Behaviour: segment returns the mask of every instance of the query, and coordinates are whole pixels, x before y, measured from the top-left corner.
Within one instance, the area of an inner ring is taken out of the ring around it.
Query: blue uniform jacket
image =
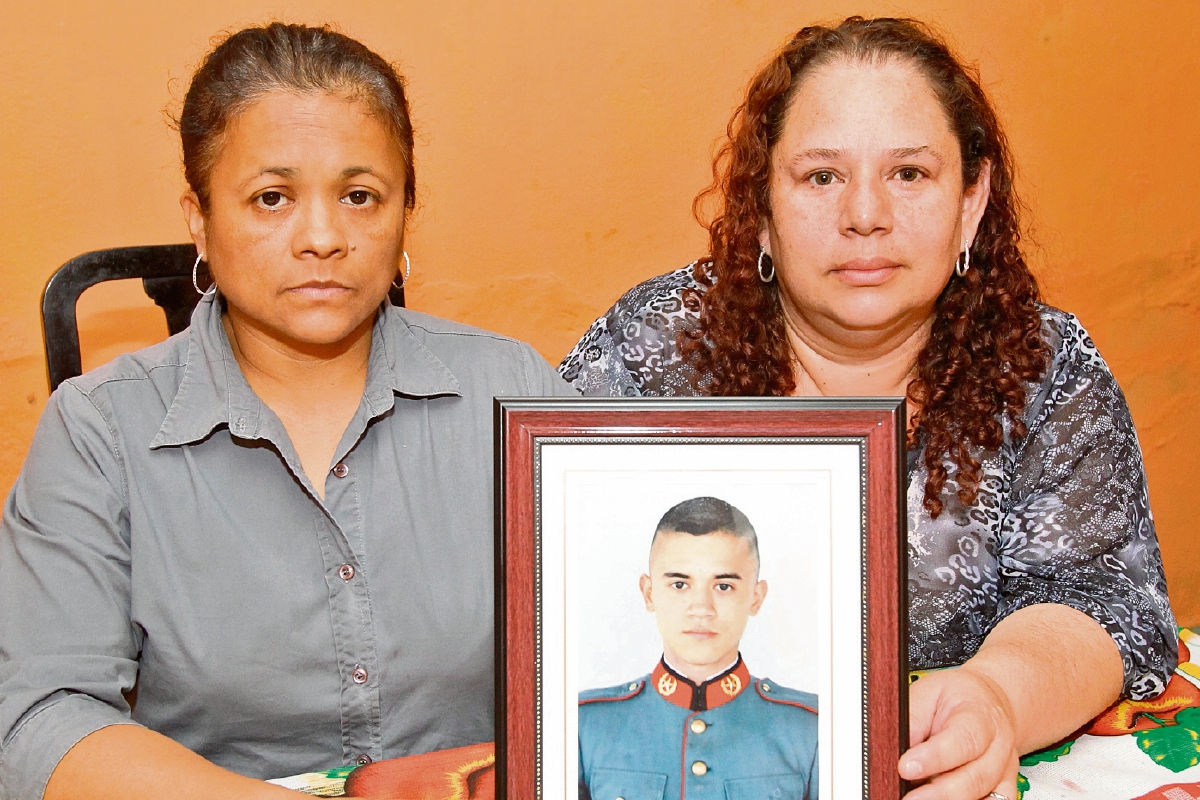
[[[767,679],[754,679],[740,659],[732,669],[697,687],[661,662],[649,676],[615,687],[581,692],[579,700],[579,783],[581,800],[769,800],[814,800],[817,796],[817,696],[782,687]]]

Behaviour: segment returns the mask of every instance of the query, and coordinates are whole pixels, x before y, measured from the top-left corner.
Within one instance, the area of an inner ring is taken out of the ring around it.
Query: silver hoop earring
[[[201,290],[198,284],[198,267],[203,259],[203,254],[198,254],[193,266],[192,273],[192,282],[196,292],[204,297],[210,296],[216,292],[216,288],[215,280],[207,291]]]
[[[775,270],[772,258],[765,252],[765,248],[760,247],[760,253],[758,257],[757,266],[758,276],[763,283],[771,283],[775,277]],[[767,270],[764,270],[764,262],[765,260]]]
[[[961,278],[966,275],[970,268],[970,241],[964,241],[964,251],[956,260],[954,269],[957,276]]]
[[[404,279],[398,286],[393,279],[392,285],[397,289],[402,289],[406,284],[409,278],[411,267],[410,259],[406,251],[401,251],[404,259],[405,265]]]

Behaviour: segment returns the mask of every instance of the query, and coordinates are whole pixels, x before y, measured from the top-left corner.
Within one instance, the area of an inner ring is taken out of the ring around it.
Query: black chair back
[[[169,333],[173,335],[187,328],[199,297],[192,283],[192,268],[197,254],[193,244],[177,244],[116,248],[86,253],[67,262],[52,275],[46,285],[42,300],[42,322],[50,388],[53,392],[63,380],[82,374],[82,367],[75,307],[79,297],[87,288],[104,281],[141,278],[145,292],[164,312]],[[389,294],[393,305],[404,307],[404,290],[393,287]]]

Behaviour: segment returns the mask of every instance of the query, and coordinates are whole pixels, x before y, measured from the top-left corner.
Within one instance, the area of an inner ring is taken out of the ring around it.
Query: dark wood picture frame
[[[862,450],[862,493],[864,618],[863,645],[863,798],[899,798],[904,788],[895,767],[907,743],[907,642],[904,402],[900,398],[497,399],[495,405],[496,467],[496,711],[497,797],[518,800],[543,797],[539,722],[542,712],[541,690],[539,462],[541,445],[554,442],[593,443],[682,439],[745,443],[816,440],[858,443]]]

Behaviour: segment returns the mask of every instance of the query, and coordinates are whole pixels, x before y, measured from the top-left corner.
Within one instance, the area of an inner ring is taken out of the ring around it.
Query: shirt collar
[[[698,685],[676,672],[662,658],[650,676],[651,684],[657,693],[672,704],[694,712],[710,710],[733,700],[750,684],[750,674],[739,653],[738,661],[727,670]]]
[[[149,445],[150,449],[191,444],[201,441],[223,424],[239,438],[259,438],[265,406],[249,386],[234,356],[222,323],[222,306],[215,295],[202,298],[192,316],[188,334],[188,353],[181,381],[157,435]],[[394,406],[395,395],[418,398],[461,394],[459,382],[446,365],[419,340],[406,320],[385,300],[374,322],[366,385],[362,401],[367,406],[371,419],[384,414]]]

